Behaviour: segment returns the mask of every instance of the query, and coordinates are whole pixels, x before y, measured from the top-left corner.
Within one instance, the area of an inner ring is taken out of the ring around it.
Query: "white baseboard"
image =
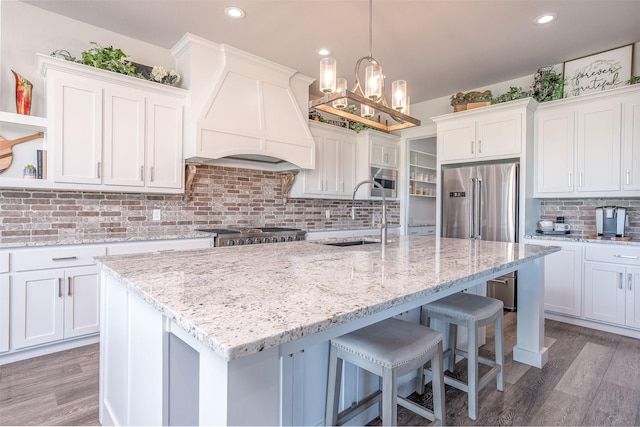
[[[602,323],[595,321],[557,314],[545,311],[545,318],[552,320],[593,329],[617,334],[638,339],[640,339],[640,331],[638,330]]]
[[[61,351],[96,343],[100,342],[100,337],[99,332],[95,334],[89,335],[68,340],[60,341],[44,345],[11,351],[0,355],[0,365],[11,363],[18,361],[40,356]]]

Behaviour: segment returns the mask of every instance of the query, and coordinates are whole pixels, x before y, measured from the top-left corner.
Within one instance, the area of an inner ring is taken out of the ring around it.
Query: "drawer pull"
[[[62,287],[62,278],[58,278],[58,297],[61,298],[62,298],[63,294]]]
[[[632,275],[630,272],[628,275],[628,280],[627,278],[628,284],[628,290],[631,291],[632,289]]]
[[[67,257],[56,257],[52,258],[52,261],[71,261],[76,260],[79,258],[76,256],[71,256]]]
[[[68,296],[72,296],[72,288],[73,282],[72,277],[68,277],[68,289],[67,294]]]
[[[623,289],[623,273],[619,273],[619,277],[618,284],[619,289]]]
[[[617,258],[630,259],[638,259],[638,256],[624,255],[614,254],[613,256]]]

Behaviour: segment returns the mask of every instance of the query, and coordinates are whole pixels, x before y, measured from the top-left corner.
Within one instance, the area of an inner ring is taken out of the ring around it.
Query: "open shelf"
[[[12,113],[8,112],[0,111],[0,126],[6,126],[23,128],[28,129],[32,129],[38,131],[46,131],[47,127],[47,118],[42,117]]]

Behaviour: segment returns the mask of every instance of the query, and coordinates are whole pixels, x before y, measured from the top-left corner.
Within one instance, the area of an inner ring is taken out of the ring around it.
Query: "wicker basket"
[[[459,104],[452,107],[454,108],[454,112],[464,111],[467,110],[467,105],[469,104]]]
[[[491,105],[491,102],[489,101],[484,101],[482,102],[477,102],[469,103],[466,105],[466,109],[469,110],[473,109],[487,106]]]

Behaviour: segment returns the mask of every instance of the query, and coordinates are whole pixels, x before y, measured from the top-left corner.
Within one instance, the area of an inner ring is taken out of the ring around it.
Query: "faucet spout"
[[[381,222],[379,226],[381,235],[381,240],[382,248],[384,249],[386,245],[387,241],[387,211],[386,198],[383,191],[382,196],[382,217]],[[358,183],[355,187],[353,191],[352,200],[352,219],[355,219],[355,196],[358,190],[362,185],[367,184],[371,184],[381,189],[385,189],[379,183],[373,180],[365,180]]]

